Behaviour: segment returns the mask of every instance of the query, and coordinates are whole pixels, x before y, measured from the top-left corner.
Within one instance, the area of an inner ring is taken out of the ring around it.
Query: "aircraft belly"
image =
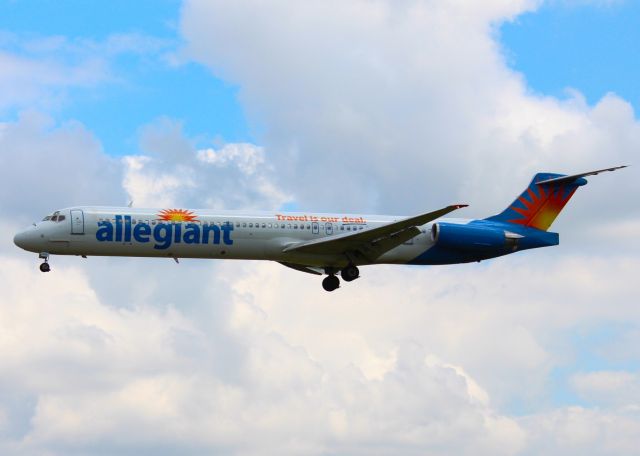
[[[155,243],[117,242],[102,243],[95,240],[95,236],[87,234],[81,236],[73,236],[68,242],[48,242],[48,252],[53,254],[74,255],[103,256],[158,257],[199,258],[257,259],[268,259],[265,253],[264,240],[258,239],[236,239],[231,246],[223,243],[217,244],[197,244],[173,243],[166,249],[158,248]]]
[[[422,239],[423,240],[417,239],[414,243],[408,244],[403,244],[393,249],[386,252],[376,259],[375,263],[394,264],[403,264],[412,260],[426,250],[433,246],[433,244],[430,240]]]
[[[283,253],[271,259],[278,261],[317,267],[345,267],[349,262],[346,256],[330,254],[326,255],[322,254],[309,254],[290,252],[292,253]]]

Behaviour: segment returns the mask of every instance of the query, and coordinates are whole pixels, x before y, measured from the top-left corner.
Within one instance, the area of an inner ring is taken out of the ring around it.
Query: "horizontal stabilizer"
[[[592,175],[597,175],[600,173],[613,171],[627,167],[627,165],[623,165],[615,167],[597,170],[569,176],[565,176],[543,180],[535,183],[538,185],[549,184],[561,184],[573,182],[580,178]]]

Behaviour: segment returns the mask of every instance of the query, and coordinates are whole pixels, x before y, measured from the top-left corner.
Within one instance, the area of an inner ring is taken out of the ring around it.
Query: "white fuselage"
[[[288,246],[304,241],[352,233],[380,226],[401,218],[393,216],[338,214],[298,213],[252,213],[229,211],[191,210],[166,210],[120,207],[74,207],[57,211],[54,215],[55,220],[43,220],[15,236],[15,243],[30,251],[66,255],[231,259],[268,260],[324,267],[342,267],[350,261],[343,255],[306,254],[282,251]],[[433,245],[429,224],[421,227],[421,233],[407,242],[390,250],[376,259],[375,263],[407,263]],[[364,260],[358,264],[370,264]]]

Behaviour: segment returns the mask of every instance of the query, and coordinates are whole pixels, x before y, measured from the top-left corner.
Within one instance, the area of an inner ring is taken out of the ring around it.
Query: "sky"
[[[632,455],[640,444],[640,332],[636,278],[640,265],[640,181],[636,177],[636,159],[640,150],[638,28],[640,6],[631,0],[430,0],[226,1],[216,0],[109,2],[0,1],[0,413],[0,453],[17,455],[120,454],[322,455],[343,454]],[[561,233],[561,245],[476,264],[437,267],[363,266],[361,279],[329,295],[316,278],[269,263],[226,261],[53,257],[51,274],[40,274],[36,256],[17,249],[12,242],[14,232],[58,208],[81,204],[208,208],[415,214],[453,203],[471,204],[460,216],[483,217],[500,212],[538,171],[572,173],[624,164],[630,168],[589,178],[551,228]]]

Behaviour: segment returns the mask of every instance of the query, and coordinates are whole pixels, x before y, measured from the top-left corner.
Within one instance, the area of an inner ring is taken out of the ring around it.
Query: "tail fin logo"
[[[572,185],[567,189],[564,185],[556,186],[537,185],[533,184],[518,198],[510,208],[514,212],[521,215],[521,217],[509,220],[510,223],[518,224],[543,230],[547,230],[576,191],[577,187]],[[538,194],[531,187],[537,187]]]

